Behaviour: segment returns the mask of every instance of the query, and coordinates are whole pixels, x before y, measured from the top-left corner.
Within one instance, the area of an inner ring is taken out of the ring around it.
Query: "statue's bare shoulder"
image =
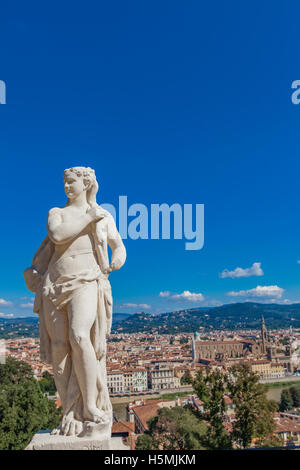
[[[48,213],[48,224],[52,224],[52,223],[56,224],[57,223],[61,223],[63,219],[63,208],[55,207],[53,208],[51,208]]]
[[[104,214],[104,218],[99,222],[102,226],[102,227],[107,233],[109,240],[110,238],[115,239],[120,238],[119,234],[118,233],[116,225],[115,220],[111,213],[100,206],[101,210]]]
[[[115,225],[115,222],[113,217],[110,212],[100,206],[101,211],[104,215],[104,219],[106,223],[108,226]]]

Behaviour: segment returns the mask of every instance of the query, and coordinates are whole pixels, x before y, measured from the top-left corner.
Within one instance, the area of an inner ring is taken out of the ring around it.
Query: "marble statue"
[[[63,417],[60,427],[51,433],[58,435],[85,437],[111,435],[112,417],[112,408],[107,387],[106,366],[106,339],[110,332],[112,320],[112,300],[111,287],[108,278],[111,271],[120,269],[126,260],[126,251],[111,214],[95,202],[98,186],[94,170],[83,167],[73,167],[64,171],[64,188],[68,200],[65,206],[52,208],[48,213],[47,228],[48,234],[33,258],[32,266],[24,271],[24,277],[28,289],[35,293],[34,312],[39,313],[41,359],[53,366],[55,382],[62,403]],[[111,249],[111,259],[109,263],[108,245]]]

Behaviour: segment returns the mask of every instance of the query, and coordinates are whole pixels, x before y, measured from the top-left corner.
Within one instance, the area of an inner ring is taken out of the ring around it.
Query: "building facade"
[[[154,390],[159,390],[170,389],[175,388],[175,382],[178,383],[178,381],[174,379],[174,369],[169,367],[161,366],[156,366],[156,367],[148,370],[148,388]]]
[[[147,370],[144,368],[133,368],[129,369],[124,369],[123,373],[124,379],[124,391],[127,392],[142,392],[147,390],[148,389],[148,385]]]
[[[110,370],[112,371],[107,371],[107,382],[109,393],[124,393],[124,376],[122,371],[118,370]]]
[[[207,359],[212,359],[235,358],[239,358],[243,356],[244,352],[244,342],[234,340],[230,341],[202,341],[198,340],[193,343],[194,350],[194,354],[193,354],[195,362],[199,362],[200,358]]]
[[[273,363],[267,360],[259,360],[257,361],[253,361],[251,364],[251,370],[259,375],[261,379],[265,380],[278,378],[286,376],[285,375],[285,370],[282,364],[278,363]]]

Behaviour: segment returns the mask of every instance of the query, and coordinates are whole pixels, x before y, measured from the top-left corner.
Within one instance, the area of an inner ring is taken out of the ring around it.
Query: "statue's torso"
[[[43,296],[47,298],[55,305],[58,310],[64,311],[65,307],[71,299],[76,291],[84,287],[87,283],[95,281],[104,288],[105,298],[111,309],[111,296],[110,285],[107,274],[104,274],[103,265],[108,264],[107,242],[108,238],[108,220],[103,219],[96,225],[91,223],[75,237],[71,241],[60,244],[54,244],[54,251],[43,279],[41,287]],[[59,210],[63,222],[72,223],[76,214],[72,213],[65,208]],[[76,216],[80,215],[79,211]]]
[[[79,273],[86,270],[93,270],[97,268],[98,264],[95,248],[95,241],[92,232],[95,228],[95,224],[89,224],[78,236],[71,241],[64,244],[56,244],[48,269],[54,277],[57,277]],[[68,208],[59,209],[64,221],[71,222],[75,214],[68,210]],[[104,238],[106,239],[105,232],[104,230]]]

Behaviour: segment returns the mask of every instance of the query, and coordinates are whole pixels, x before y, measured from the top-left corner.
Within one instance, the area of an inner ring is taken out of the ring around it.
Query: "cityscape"
[[[191,406],[198,410],[203,409],[203,404],[194,392],[191,382],[201,370],[204,375],[210,371],[228,372],[233,366],[242,362],[250,365],[251,371],[258,375],[260,383],[267,385],[269,397],[279,401],[280,391],[292,384],[300,384],[300,328],[268,330],[262,316],[260,329],[249,330],[219,330],[177,334],[125,333],[115,333],[110,336],[107,347],[107,380],[114,411],[113,435],[121,435],[125,443],[134,450],[137,436],[148,432],[148,420],[157,415],[158,409]],[[37,380],[41,380],[46,372],[52,375],[52,367],[40,361],[39,338],[23,337],[3,340],[7,355],[30,365]],[[292,442],[300,445],[300,412],[295,409],[273,413],[276,424],[275,435],[281,437],[285,446]],[[224,395],[226,409],[224,426],[229,430],[235,419],[234,406],[229,396]],[[60,406],[60,400],[57,394],[47,397]]]

